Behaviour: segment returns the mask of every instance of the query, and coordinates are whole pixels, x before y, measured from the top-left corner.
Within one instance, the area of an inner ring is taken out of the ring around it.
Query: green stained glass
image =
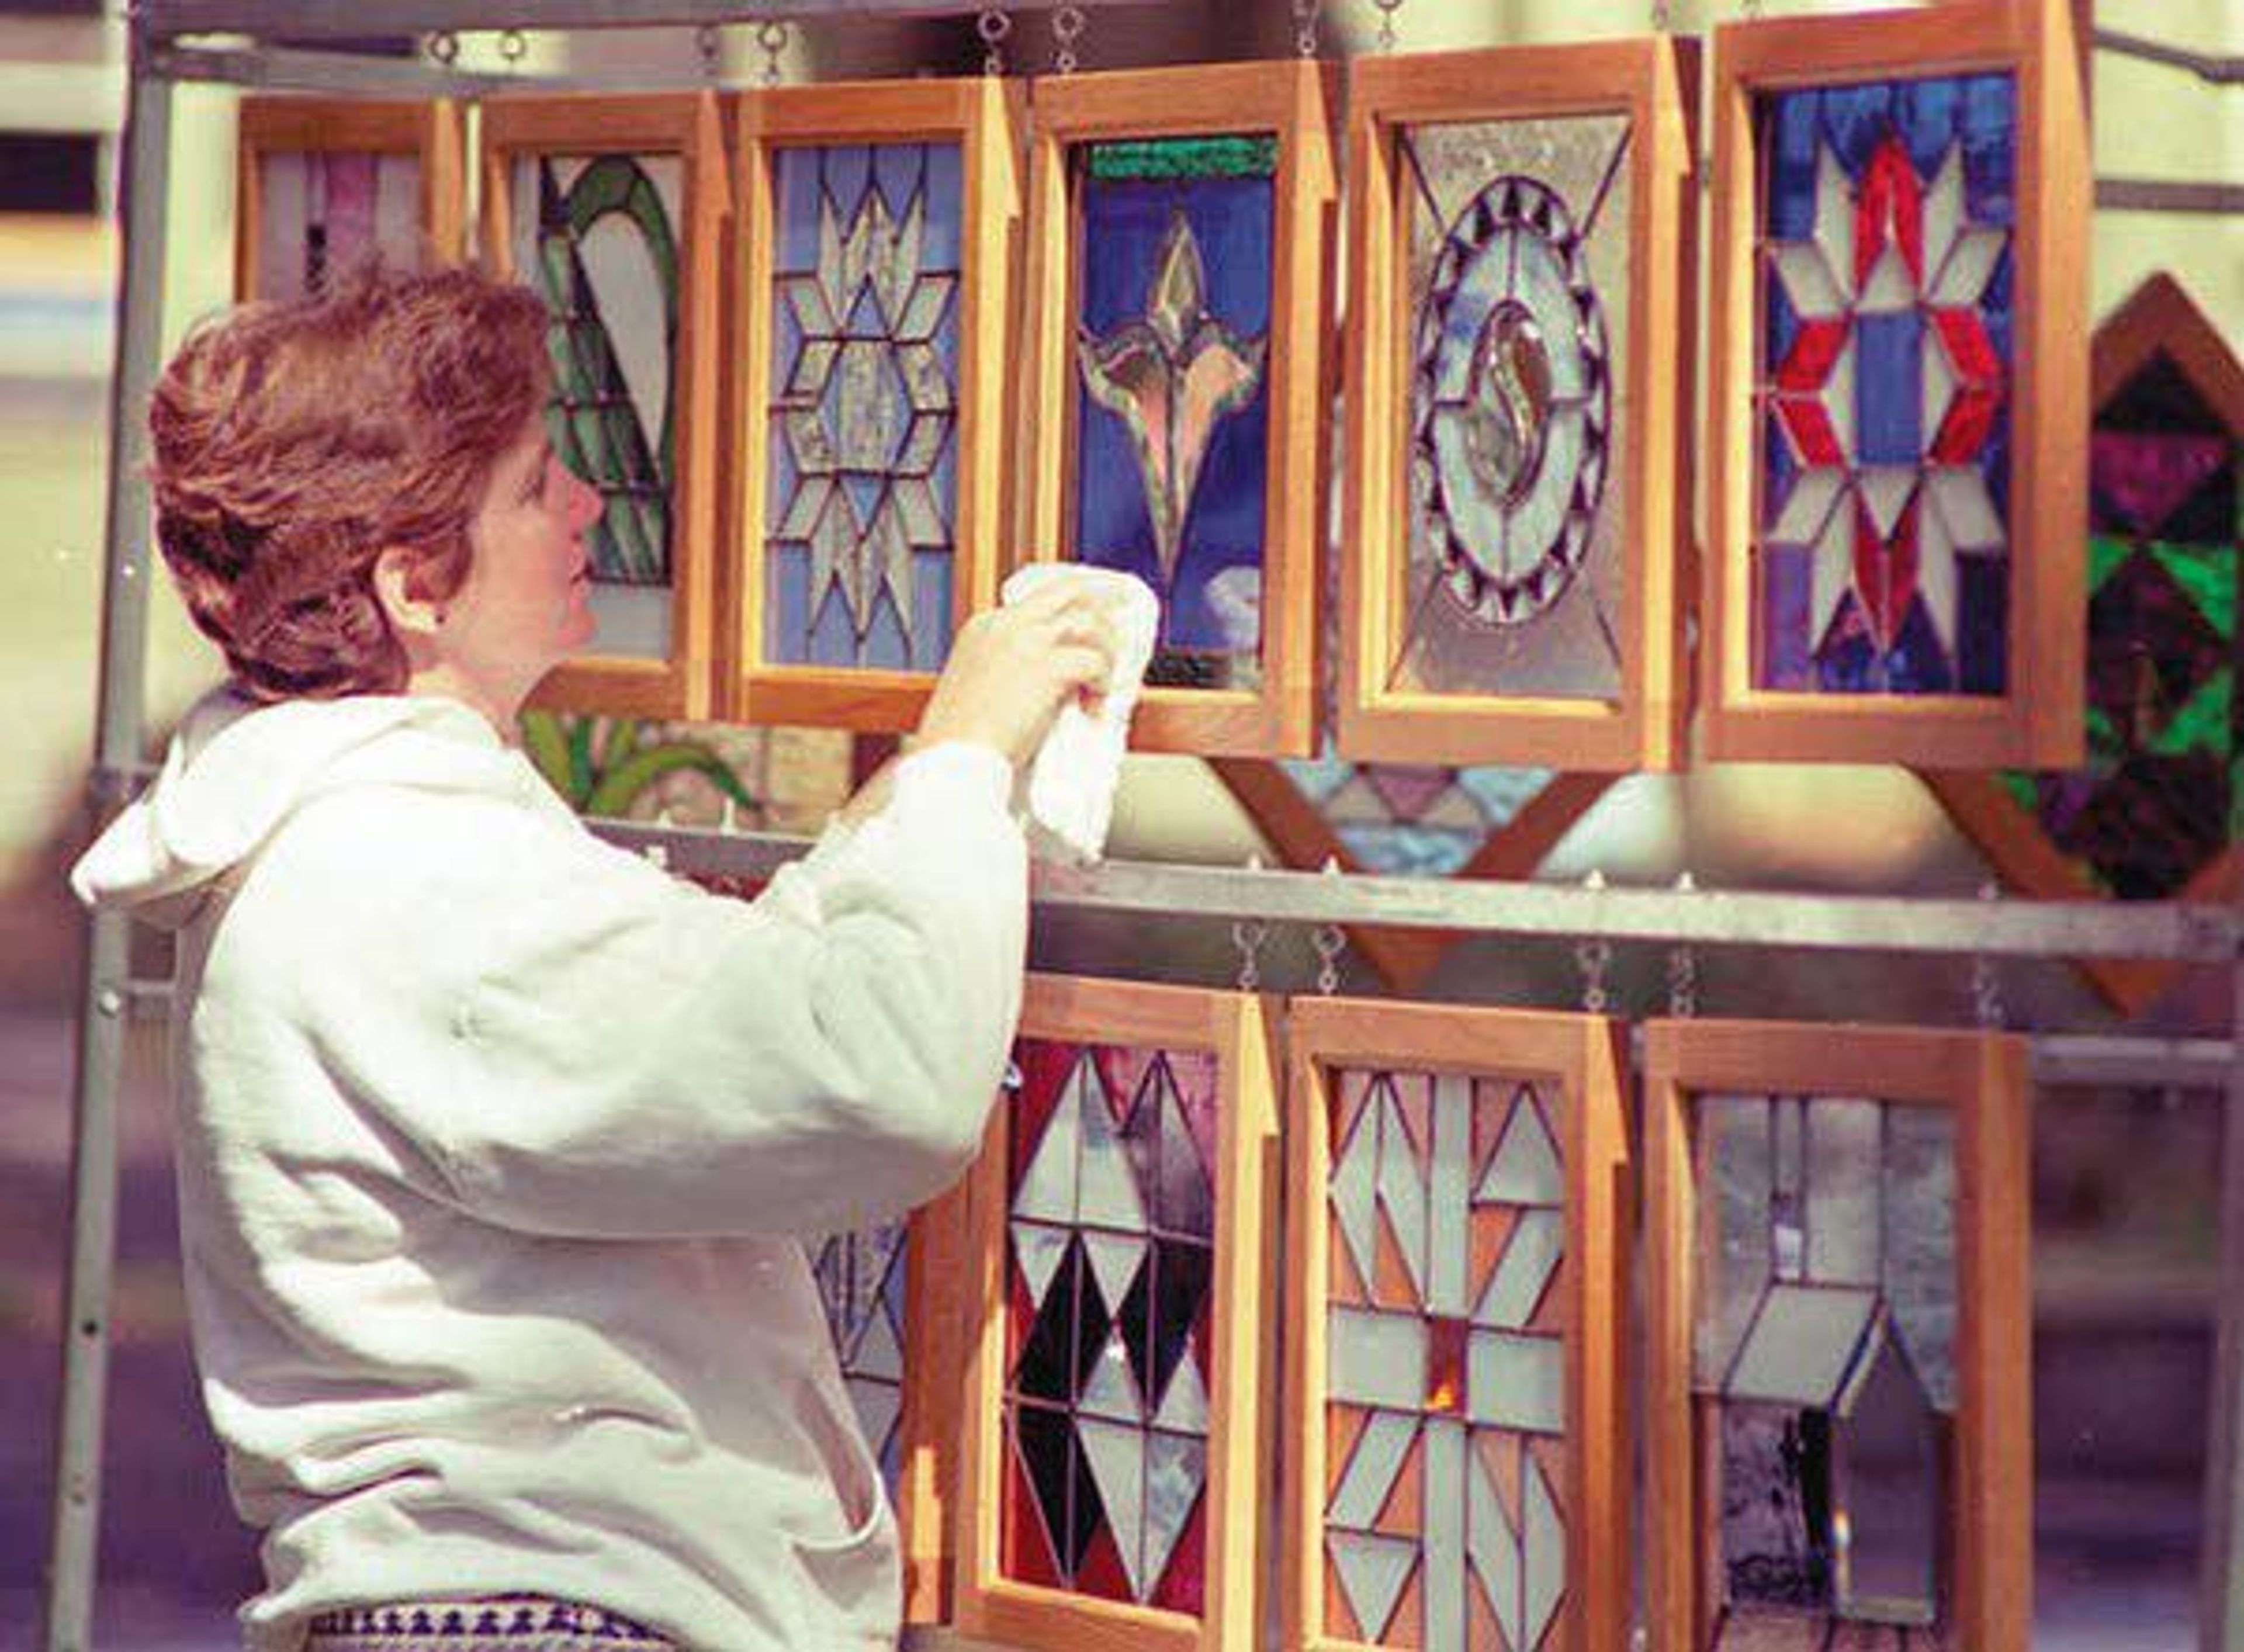
[[[2151,552],[2223,638],[2233,639],[2235,624],[2236,594],[2235,547],[2229,545],[2158,545]]]
[[[1100,143],[1089,146],[1088,170],[1093,179],[1106,181],[1211,178],[1257,178],[1275,176],[1278,159],[1278,139],[1273,135],[1220,135],[1202,137],[1147,139]]]
[[[2151,743],[2152,750],[2166,753],[2180,753],[2201,748],[2227,756],[2232,751],[2232,674],[2225,669],[2207,682],[2171,719]]]

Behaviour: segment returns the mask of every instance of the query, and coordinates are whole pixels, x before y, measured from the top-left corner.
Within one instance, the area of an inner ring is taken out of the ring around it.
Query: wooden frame
[[[1199,1618],[1035,1586],[1001,1575],[999,1530],[1006,1380],[1009,1105],[997,1107],[972,1178],[973,1230],[966,1299],[990,1305],[967,1349],[963,1388],[963,1447],[956,1524],[958,1548],[953,1617],[962,1633],[1038,1652],[1250,1652],[1261,1625],[1260,1524],[1276,1408],[1259,1405],[1274,1372],[1267,1297],[1275,1254],[1276,1074],[1260,999],[1249,995],[1034,974],[1029,978],[1020,1034],[1023,1039],[1213,1052],[1220,1083],[1205,1498],[1204,1612]]]
[[[1317,809],[1274,761],[1217,757],[1209,764],[1287,867],[1311,871],[1333,863],[1344,874],[1365,871]],[[1612,775],[1558,773],[1506,823],[1492,831],[1454,877],[1497,880],[1526,878],[1619,777]],[[1348,939],[1396,992],[1410,993],[1430,977],[1463,937],[1443,931],[1352,925],[1347,931]]]
[[[1021,390],[1029,464],[1020,560],[1071,560],[1075,437],[1075,216],[1068,153],[1077,145],[1119,139],[1233,133],[1276,133],[1279,154],[1274,200],[1272,298],[1266,388],[1268,407],[1261,576],[1259,690],[1149,687],[1140,699],[1131,734],[1136,749],[1223,755],[1309,755],[1315,743],[1318,548],[1324,536],[1329,261],[1335,188],[1328,112],[1332,69],[1311,62],[1288,61],[1079,75],[1031,83],[1027,294],[1028,358]]]
[[[1691,526],[1689,444],[1697,220],[1693,191],[1699,62],[1697,42],[1666,35],[1612,43],[1368,58],[1350,74],[1347,457],[1338,745],[1347,755],[1421,762],[1493,762],[1616,771],[1675,766],[1683,708],[1680,607]],[[1626,114],[1629,199],[1626,361],[1612,364],[1628,409],[1628,428],[1609,468],[1625,525],[1617,697],[1608,700],[1396,689],[1387,680],[1409,629],[1411,380],[1410,190],[1398,143],[1404,128],[1423,125]]]
[[[717,711],[717,444],[720,416],[720,272],[724,235],[732,208],[720,108],[715,93],[703,92],[639,96],[551,95],[494,98],[482,104],[483,247],[488,265],[502,277],[514,278],[512,168],[517,158],[539,155],[675,154],[683,159],[678,338],[673,357],[675,444],[671,522],[671,653],[667,660],[596,653],[563,663],[542,682],[531,702],[542,707],[659,718],[707,720]]]
[[[1562,1150],[1566,1188],[1565,1387],[1567,1560],[1565,1599],[1551,1645],[1565,1652],[1597,1652],[1623,1644],[1632,1576],[1629,1550],[1631,1443],[1624,1331],[1630,1303],[1628,1146],[1624,1102],[1626,1028],[1601,1017],[1328,999],[1293,1000],[1287,1038],[1290,1138],[1288,1142],[1285,1487],[1281,1561],[1283,1645],[1307,1652],[1355,1652],[1363,1644],[1334,1636],[1324,1615],[1324,1520],[1329,1477],[1326,1447],[1326,1307],[1329,1281],[1330,1070],[1371,1066],[1543,1080],[1562,1087],[1568,1100]]]
[[[460,109],[449,100],[412,102],[255,95],[243,97],[239,106],[235,237],[235,298],[245,301],[260,295],[260,248],[264,222],[263,159],[274,153],[370,152],[380,155],[412,155],[420,162],[420,220],[428,258],[444,264],[460,259],[467,207]]]
[[[1716,759],[1905,762],[1936,767],[2071,766],[2081,759],[2084,735],[2079,700],[2085,478],[2077,449],[2085,420],[2089,189],[2082,65],[2070,0],[1964,0],[1924,10],[1728,24],[1715,30],[1711,397],[1707,423],[1711,553],[1706,560],[1701,689],[1705,755]],[[1755,243],[1760,175],[1753,106],[1760,92],[1987,71],[2013,71],[2017,94],[2016,345],[2007,395],[2011,461],[2005,690],[2001,695],[1783,693],[1754,685],[1755,547],[1761,518],[1760,430],[1754,387],[1763,285]]]
[[[2097,328],[2092,347],[2092,407],[2100,410],[2158,353],[2165,354],[2204,400],[2244,442],[2244,369],[2221,335],[2173,278],[2161,273],[2148,279]],[[1927,771],[1921,776],[1950,816],[2010,884],[2039,899],[2106,898],[2078,863],[2051,843],[2038,820],[1990,775],[1957,771]],[[2139,1012],[2173,979],[2180,966],[2167,961],[2084,958],[2078,966],[2107,1001],[2126,1015]],[[2244,853],[2234,845],[2207,864],[2173,897],[2187,903],[2223,903],[2232,898]]]
[[[774,154],[780,148],[823,144],[956,140],[962,152],[961,265],[957,310],[956,484],[952,517],[952,631],[995,601],[1002,513],[1010,288],[1010,240],[1020,213],[1016,140],[1006,89],[995,77],[971,79],[848,84],[765,90],[740,99],[736,157],[740,193],[730,451],[737,474],[730,486],[737,509],[729,529],[733,598],[727,618],[730,714],[736,721],[830,725],[871,731],[906,731],[916,726],[935,680],[932,673],[782,664],[765,655],[768,408],[774,376],[770,294],[774,264]]]
[[[2016,1036],[1894,1028],[1712,1020],[1653,1020],[1644,1029],[1650,1364],[1646,1393],[1649,1612],[1653,1652],[1701,1652],[1713,1623],[1698,1527],[1705,1432],[1713,1408],[1692,1392],[1697,1190],[1689,1099],[1694,1093],[1836,1093],[1947,1107],[1956,1114],[1957,1354],[1956,1547],[1950,1636],[1972,1652],[2024,1652],[2031,1625],[2031,1433],[2029,1165],[2031,1087],[2026,1043]]]

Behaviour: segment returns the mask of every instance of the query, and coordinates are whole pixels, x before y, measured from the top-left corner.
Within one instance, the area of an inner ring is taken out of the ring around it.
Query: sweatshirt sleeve
[[[708,896],[612,847],[534,820],[520,829],[557,841],[525,847],[484,843],[478,856],[513,893],[484,944],[451,1030],[457,1079],[436,1147],[462,1200],[490,1220],[530,1230],[583,1236],[834,1231],[901,1214],[955,1181],[976,1153],[1019,1014],[1026,935],[1026,852],[1007,807],[1011,770],[996,752],[959,743],[919,752],[902,764],[886,810],[821,846],[814,868],[789,870],[753,905]]]

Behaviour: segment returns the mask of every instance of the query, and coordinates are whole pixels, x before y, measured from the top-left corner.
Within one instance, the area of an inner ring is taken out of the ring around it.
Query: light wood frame
[[[2097,328],[2092,345],[2092,403],[2098,410],[2123,389],[2156,353],[2166,354],[2193,389],[2244,443],[2244,369],[2221,335],[2173,277],[2162,273],[2150,277]],[[1990,775],[1959,771],[1928,771],[1921,776],[1958,827],[1975,843],[2008,884],[2038,899],[2109,898],[2077,863],[2055,848],[2036,817]],[[2138,1013],[2173,980],[2181,966],[2166,960],[2083,958],[2078,967],[2106,1000],[2126,1015]],[[2227,902],[2233,897],[2244,850],[2233,844],[2180,890],[2175,898],[2192,903]]]
[[[1071,559],[1071,477],[1075,444],[1075,212],[1068,153],[1077,145],[1124,139],[1227,133],[1275,133],[1280,152],[1274,193],[1272,298],[1266,389],[1268,409],[1261,598],[1261,689],[1254,691],[1149,687],[1139,701],[1131,733],[1133,748],[1210,755],[1310,755],[1315,747],[1318,548],[1324,537],[1330,362],[1328,296],[1335,190],[1328,119],[1334,71],[1312,61],[1268,62],[1078,75],[1036,80],[1031,86],[1027,297],[1028,341],[1021,395],[1028,477],[1017,561]]]
[[[959,1453],[950,1407],[967,1335],[966,1314],[970,1305],[956,1288],[967,1265],[970,1200],[969,1184],[963,1181],[910,1215],[907,1244],[905,1379],[900,1422],[901,1459],[896,1513],[904,1575],[903,1622],[917,1624],[947,1621],[954,1551],[951,1520]]]
[[[952,630],[995,601],[1002,521],[1010,289],[1010,245],[1020,213],[1016,135],[1007,90],[996,77],[969,79],[844,84],[773,89],[745,96],[740,102],[736,173],[741,190],[737,253],[731,435],[733,599],[727,612],[729,714],[735,721],[835,726],[869,731],[906,731],[915,727],[933,686],[933,673],[783,664],[765,658],[768,408],[773,378],[771,307],[777,150],[818,145],[956,140],[962,152],[961,267],[957,299],[956,486],[952,515]]]
[[[1716,1604],[1706,1597],[1699,1519],[1705,1432],[1715,1407],[1692,1392],[1697,1200],[1690,1104],[1697,1092],[1870,1095],[1882,1101],[1947,1107],[1956,1114],[1958,1405],[1956,1417],[1955,1540],[1951,1636],[1971,1652],[2025,1652],[2031,1630],[2032,1469],[2029,1235],[2031,1080],[2026,1041],[2011,1034],[1716,1020],[1656,1020],[1645,1026],[1645,1177],[1647,1186],[1649,1368],[1646,1398],[1649,1610],[1653,1652],[1702,1652]]]
[[[1277,1144],[1276,1069],[1261,1000],[1252,995],[1065,977],[1030,976],[1019,1033],[1023,1039],[1213,1052],[1220,1087],[1209,1364],[1204,1610],[1200,1618],[1025,1584],[1000,1574],[1000,1526],[1006,1348],[1009,1105],[996,1108],[973,1175],[971,1265],[962,1272],[969,1300],[988,1305],[966,1351],[963,1387],[963,1442],[956,1525],[958,1549],[953,1618],[962,1632],[1030,1652],[1247,1652],[1258,1644],[1262,1608],[1260,1529],[1276,1407],[1262,1405],[1274,1366],[1270,1293],[1274,1258]]]
[[[1674,767],[1682,732],[1681,608],[1691,525],[1689,446],[1697,220],[1693,189],[1700,64],[1697,42],[1663,34],[1634,40],[1362,59],[1351,69],[1348,155],[1349,217],[1346,485],[1338,743],[1347,755],[1418,762],[1491,762],[1611,771]],[[1626,523],[1619,695],[1614,701],[1396,689],[1387,681],[1409,620],[1410,402],[1409,190],[1398,142],[1402,128],[1437,123],[1617,114],[1628,117],[1627,355],[1611,368],[1630,410],[1627,437],[1608,469]]]
[[[1945,768],[2077,765],[2085,748],[2080,681],[2086,487],[2079,442],[2086,423],[2088,228],[2092,206],[2083,77],[2071,0],[1964,0],[1922,10],[1755,21],[1719,26],[1713,48],[1713,275],[1710,288],[1712,388],[1707,420],[1710,551],[1703,574],[1702,755],[1712,759],[1905,762]],[[1762,287],[1755,243],[1759,171],[1753,103],[1764,91],[1992,71],[2013,71],[2017,88],[2016,339],[2006,403],[2011,430],[2006,686],[2002,696],[1817,694],[1758,688],[1754,682],[1754,563],[1761,481],[1754,383]]]
[[[1398,1067],[1540,1080],[1562,1088],[1568,1100],[1564,1130],[1568,1320],[1565,1350],[1567,1577],[1556,1644],[1564,1652],[1599,1652],[1622,1645],[1631,1586],[1628,1493],[1632,1466],[1624,1330],[1628,1311],[1631,1195],[1625,1109],[1626,1027],[1594,1016],[1327,999],[1291,1002],[1287,1035],[1288,1091],[1286,1432],[1281,1590],[1283,1645],[1307,1652],[1376,1652],[1328,1633],[1324,1616],[1323,1540],[1326,1489],[1326,1312],[1328,1271],[1329,1076],[1335,1067]]]
[[[1313,871],[1332,863],[1345,874],[1365,871],[1318,809],[1274,761],[1217,757],[1209,764],[1287,867]],[[1510,821],[1492,830],[1454,877],[1500,880],[1528,878],[1562,838],[1616,782],[1616,775],[1561,773],[1555,775]],[[1426,980],[1464,937],[1450,932],[1350,924],[1346,931],[1350,944],[1362,953],[1389,985],[1397,992],[1411,992]]]
[[[416,156],[419,162],[420,220],[427,258],[439,263],[454,263],[461,258],[467,206],[463,126],[459,107],[447,98],[422,102],[322,98],[294,95],[244,96],[238,114],[234,295],[239,302],[259,297],[259,252],[264,219],[261,161],[270,154],[356,152]]]
[[[675,470],[673,484],[671,656],[665,660],[594,653],[562,663],[538,686],[531,702],[540,708],[669,719],[706,720],[717,712],[718,456],[723,241],[732,208],[720,105],[714,92],[642,95],[544,95],[495,98],[482,103],[482,244],[488,266],[503,278],[514,279],[512,171],[516,159],[529,155],[675,154],[683,159],[679,326],[673,367]]]

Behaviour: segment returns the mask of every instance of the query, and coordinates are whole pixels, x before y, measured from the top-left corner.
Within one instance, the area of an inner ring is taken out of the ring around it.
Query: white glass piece
[[[1469,1550],[1474,1570],[1488,1599],[1496,1622],[1510,1646],[1520,1644],[1519,1619],[1521,1606],[1521,1540],[1506,1515],[1480,1452],[1473,1451],[1468,1457]],[[1525,1456],[1523,1446],[1504,1440],[1498,1449]]]
[[[1124,1232],[1145,1233],[1150,1226],[1128,1148],[1119,1132],[1094,1062],[1087,1058],[1079,1062],[1073,1087],[1078,1091],[1082,1141],[1078,1184],[1079,1222]]]
[[[1542,1471],[1531,1452],[1523,1461],[1524,1568],[1523,1644],[1538,1647],[1557,1612],[1565,1593],[1566,1554],[1564,1524]]]
[[[1846,1395],[1833,1429],[1834,1586],[1837,1609],[1852,1619],[1908,1625],[1930,1625],[1937,1615],[1937,1574],[1942,1529],[1939,1446],[1933,1413],[1902,1355],[1889,1338],[1879,1337]]]
[[[1080,1075],[1092,1065],[1084,1057],[1066,1080],[1013,1196],[1013,1215],[1069,1225],[1077,1219],[1077,1168],[1080,1154],[1082,1104]]]
[[[673,592],[667,586],[630,586],[595,583],[591,593],[601,653],[638,658],[662,658],[669,653],[673,604]]]
[[[1944,307],[1975,307],[1981,300],[2010,239],[2008,232],[1999,228],[1972,228],[1965,233],[1939,274],[1939,281],[1930,296],[1933,304]]]
[[[577,252],[614,350],[616,362],[650,443],[664,425],[671,373],[669,322],[661,279],[643,233],[623,214],[612,213],[599,218],[577,242]],[[667,155],[639,156],[638,164],[661,198],[669,224],[677,226],[683,179],[683,158]],[[556,165],[566,168],[568,186],[585,164],[580,161]]]
[[[1811,565],[1812,646],[1820,642],[1845,596],[1853,589],[1855,536],[1855,512],[1843,506],[1832,511],[1815,548]]]
[[[932,484],[923,477],[905,475],[895,477],[890,484],[890,506],[901,527],[907,545],[918,548],[941,548],[948,544],[948,532]]]
[[[1915,308],[1917,299],[1916,285],[1897,244],[1889,239],[1871,268],[1856,304],[1858,315],[1896,314]]]
[[[1876,1293],[1868,1290],[1776,1284],[1771,1287],[1732,1371],[1726,1393],[1733,1399],[1781,1402],[1816,1409],[1830,1407],[1855,1359],[1876,1304]]]
[[[1955,546],[1966,551],[2000,550],[2005,543],[2004,529],[1980,471],[1975,466],[1938,466],[1927,471],[1927,486]]]
[[[1423,1322],[1417,1316],[1337,1306],[1329,1311],[1328,1388],[1330,1398],[1344,1403],[1384,1406],[1415,1412],[1423,1405],[1426,1395],[1427,1337]]]
[[[1956,1342],[1957,1324],[1955,1122],[1947,1108],[1896,1105],[1888,1107],[1886,1124],[1884,1288],[1897,1335],[1935,1409],[1952,1415],[1957,1404]]]
[[[876,1456],[881,1454],[900,1417],[902,1397],[900,1386],[880,1381],[852,1379],[846,1384],[861,1429]]]
[[[1042,1307],[1067,1250],[1067,1234],[1038,1223],[1016,1220],[1010,1225],[1016,1257],[1031,1303]]]
[[[1957,549],[1942,513],[1930,504],[1920,514],[1917,585],[1928,613],[1943,647],[1952,653],[1956,646],[1955,624],[1957,607]]]
[[[1210,1425],[1207,1401],[1197,1357],[1189,1356],[1179,1360],[1154,1418],[1157,1426],[1183,1432],[1206,1434]]]
[[[1531,1319],[1563,1256],[1566,1222],[1563,1211],[1538,1209],[1521,1212],[1473,1318],[1477,1324],[1507,1329],[1523,1329]]]
[[[1118,1315],[1143,1265],[1149,1242],[1142,1236],[1121,1236],[1086,1230],[1082,1236],[1090,1266],[1109,1316]]]
[[[1205,1441],[1156,1432],[1148,1437],[1146,1457],[1146,1469],[1145,1506],[1143,1586],[1147,1595],[1158,1588],[1179,1540],[1201,1497],[1206,1476]]]
[[[1921,405],[1920,427],[1921,437],[1928,445],[1940,429],[1957,387],[1957,376],[1947,361],[1945,349],[1934,348],[1920,350]]]
[[[1470,1451],[1465,1425],[1454,1418],[1428,1418],[1423,1436],[1424,1486],[1423,1533],[1425,1578],[1423,1597],[1425,1652],[1467,1652],[1466,1477]]]
[[[1856,476],[1863,503],[1879,534],[1889,538],[1895,533],[1916,484],[1917,473],[1914,469],[1891,466],[1864,467]]]
[[[1399,1103],[1389,1092],[1382,1100],[1382,1137],[1378,1184],[1380,1198],[1413,1287],[1423,1301],[1426,1287],[1428,1240],[1425,1192],[1420,1165]]]
[[[1368,1530],[1373,1527],[1385,1506],[1418,1436],[1419,1418],[1404,1413],[1383,1410],[1371,1412],[1361,1431],[1326,1516],[1328,1525],[1340,1528]]]
[[[1556,1434],[1564,1432],[1564,1343],[1562,1338],[1514,1335],[1476,1329],[1469,1334],[1467,1416],[1474,1423],[1528,1432]]]
[[[1708,1094],[1700,1097],[1694,1113],[1700,1195],[1696,1245],[1699,1275],[1694,1342],[1693,1384],[1700,1392],[1718,1392],[1757,1309],[1760,1295],[1773,1270],[1768,1216],[1771,1195],[1768,1106],[1761,1098]]]
[[[1962,146],[1951,143],[1923,193],[1922,213],[1923,240],[1922,244],[1923,267],[1936,303],[1940,278],[1964,222],[1964,195]]]
[[[1466,1074],[1443,1073],[1434,1076],[1432,1107],[1433,1140],[1429,1204],[1431,1211],[1427,1305],[1430,1313],[1461,1318],[1468,1312],[1470,1229],[1469,1216],[1474,1108],[1473,1080]]]
[[[1147,1436],[1139,1428],[1100,1420],[1079,1414],[1074,1422],[1078,1438],[1095,1482],[1133,1595],[1142,1600],[1146,1593],[1144,1583]]]
[[[1788,545],[1813,545],[1845,491],[1846,471],[1835,466],[1809,468],[1800,471],[1768,536],[1772,543]]]
[[[1818,142],[1815,239],[1840,290],[1851,291],[1855,264],[1854,185],[1843,165],[1828,145]]]
[[[1857,352],[1855,336],[1851,329],[1833,362],[1832,368],[1820,396],[1831,423],[1840,450],[1844,456],[1855,453],[1855,425],[1856,411],[1855,383]]]
[[[1820,1283],[1873,1287],[1878,1284],[1881,1216],[1882,1106],[1874,1100],[1825,1096],[1811,1102],[1808,1108],[1808,1274]]]
[[[941,324],[957,285],[957,276],[947,274],[925,274],[917,279],[896,331],[900,342],[919,342],[931,339]]]
[[[1377,1217],[1376,1177],[1380,1135],[1380,1107],[1367,1106],[1359,1110],[1355,1128],[1339,1149],[1340,1156],[1329,1179],[1331,1206],[1357,1274],[1368,1287],[1375,1276]]]
[[[1823,319],[1841,315],[1845,308],[1845,297],[1822,252],[1811,242],[1781,242],[1773,244],[1771,252],[1777,274],[1794,308],[1803,319]]]
[[[1416,1545],[1405,1539],[1362,1533],[1328,1531],[1325,1540],[1336,1575],[1352,1613],[1369,1642],[1381,1641],[1419,1556]]]
[[[1077,1404],[1079,1412],[1134,1425],[1143,1422],[1143,1405],[1124,1342],[1119,1331],[1109,1333],[1092,1365]]]
[[[1496,1153],[1476,1196],[1480,1202],[1507,1204],[1559,1206],[1565,1203],[1565,1181],[1558,1153],[1528,1086],[1522,1085],[1516,1093],[1512,1110]]]
[[[855,1372],[900,1382],[903,1376],[903,1354],[886,1310],[876,1304],[869,1315],[850,1362],[850,1368]]]

